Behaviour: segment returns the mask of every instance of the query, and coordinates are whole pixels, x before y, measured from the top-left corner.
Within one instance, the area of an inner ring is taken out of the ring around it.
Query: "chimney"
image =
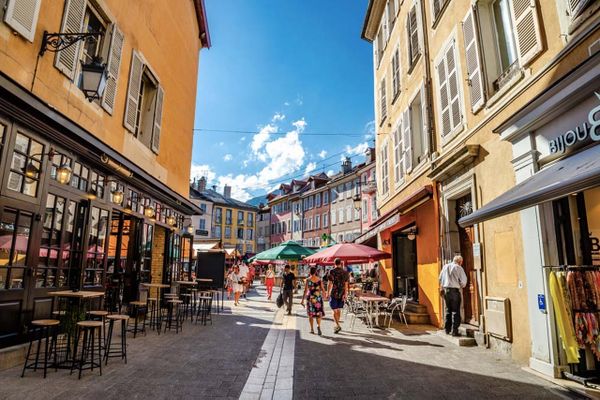
[[[207,182],[206,177],[202,176],[196,183],[196,189],[200,192],[204,192],[206,189]]]
[[[348,157],[346,157],[344,161],[342,163],[342,168],[341,170],[343,174],[345,174],[349,173],[352,169],[352,163],[350,158]]]
[[[224,185],[224,187],[223,196],[227,199],[231,198],[231,186],[228,185]]]
[[[366,163],[369,164],[374,162],[375,160],[375,149],[371,147],[370,147],[366,150],[365,154],[366,158]]]

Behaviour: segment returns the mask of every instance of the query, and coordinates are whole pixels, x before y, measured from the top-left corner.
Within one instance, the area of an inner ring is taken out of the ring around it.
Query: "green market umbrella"
[[[315,251],[304,247],[293,241],[287,241],[273,248],[264,251],[256,255],[248,261],[273,261],[278,260],[295,261],[299,261],[303,258],[311,255],[315,253]]]

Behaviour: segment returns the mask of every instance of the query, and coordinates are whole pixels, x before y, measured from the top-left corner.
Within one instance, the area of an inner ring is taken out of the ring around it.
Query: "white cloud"
[[[318,153],[318,156],[322,159],[323,159],[327,156],[327,152],[326,150],[322,150],[322,151]]]
[[[304,131],[307,124],[304,118],[300,118],[302,119],[293,122],[292,124],[296,129],[299,133],[302,133]]]
[[[327,177],[331,177],[335,174],[334,170],[330,170],[332,169],[328,170],[326,174],[329,176]]]
[[[265,145],[271,137],[271,134],[278,132],[278,128],[275,125],[269,124],[260,129],[258,133],[254,135],[250,146],[251,146],[252,155],[259,159],[261,161],[265,162],[267,157],[266,153],[264,151],[264,147]]]
[[[272,118],[272,122],[274,122],[283,121],[284,120],[286,116],[284,114],[277,112]]]
[[[308,176],[309,175],[316,169],[317,165],[315,162],[310,162],[306,167],[304,173],[304,175]]]
[[[222,147],[226,144],[222,141],[218,143],[218,146]]]
[[[369,147],[367,142],[364,142],[352,147],[346,144],[345,151],[349,156],[356,155],[364,155],[364,154],[368,148]]]
[[[297,96],[295,100],[295,103],[300,106],[303,105],[303,100],[302,96],[298,95]]]
[[[241,137],[240,141],[246,141],[246,136],[242,136],[244,137]]]
[[[225,154],[225,157],[224,155],[223,160],[227,162],[227,161],[231,161],[233,158],[234,157],[230,154]]]
[[[194,164],[193,162],[190,171],[191,179],[195,178],[199,179],[203,176],[206,177],[209,183],[213,181],[216,177],[216,174],[209,165],[205,164]]]
[[[284,106],[290,106],[290,104],[287,100],[285,103],[284,101]]]

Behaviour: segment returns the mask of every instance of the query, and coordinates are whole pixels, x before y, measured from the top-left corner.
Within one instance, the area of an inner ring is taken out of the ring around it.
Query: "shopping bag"
[[[279,294],[276,300],[276,304],[278,308],[280,308],[282,307],[284,303],[282,294]]]

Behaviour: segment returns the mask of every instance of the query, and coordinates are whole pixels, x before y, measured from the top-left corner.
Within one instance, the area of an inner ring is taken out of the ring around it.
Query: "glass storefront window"
[[[15,140],[15,145],[13,151],[7,187],[11,190],[32,197],[36,197],[40,178],[41,158],[45,147],[40,143],[21,133],[18,133]],[[30,174],[25,174],[28,169],[30,170]]]
[[[6,208],[3,212],[0,221],[0,290],[17,289],[22,289],[28,248],[32,221],[32,214],[17,210]]]
[[[89,169],[78,162],[75,162],[72,173],[71,182],[71,186],[75,188],[84,192],[87,192],[88,188],[89,180]]]
[[[73,168],[73,161],[71,158],[61,154],[56,153],[53,157],[51,161],[50,174],[50,178],[54,180],[56,180],[57,176],[57,171],[60,166],[65,165],[70,166],[68,167]]]
[[[88,248],[86,256],[86,265],[84,277],[84,286],[101,286],[104,281],[104,268],[106,257],[106,242],[108,226],[108,211],[96,207],[92,207],[90,215],[90,222],[88,240]]]
[[[61,266],[69,255],[69,250],[61,251],[63,224],[65,217],[66,199],[52,194],[48,194],[42,224],[42,232],[40,244],[38,265],[36,269],[35,278],[35,287],[56,287],[60,284],[64,284],[65,278],[60,278],[63,274],[60,269]]]
[[[102,175],[94,171],[92,171],[90,177],[90,187],[91,193],[95,194],[96,197],[101,199],[104,198],[104,187],[105,177]]]
[[[144,223],[142,228],[141,255],[140,282],[151,282],[151,267],[152,253],[153,231],[153,225]]]

